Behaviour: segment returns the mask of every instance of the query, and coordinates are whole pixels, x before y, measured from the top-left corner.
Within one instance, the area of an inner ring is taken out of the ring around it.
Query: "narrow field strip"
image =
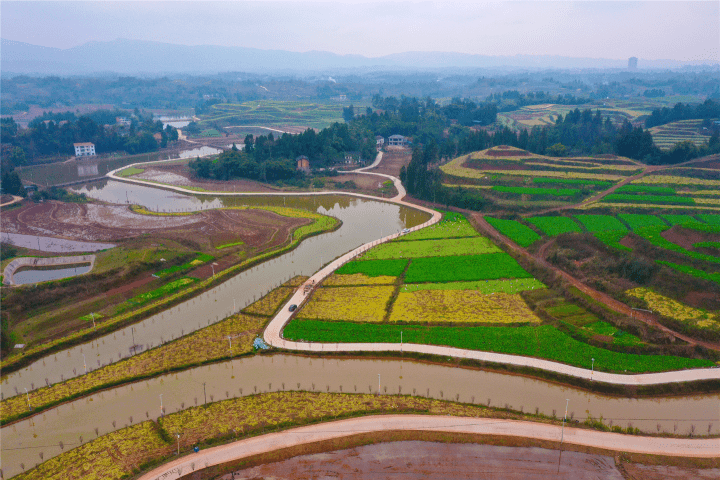
[[[486,280],[463,282],[430,283],[412,284],[406,284],[401,287],[401,292],[412,292],[422,290],[468,290],[475,291],[487,295],[495,293],[502,293],[513,294],[522,291],[546,288],[544,284],[535,278],[520,278],[522,279],[504,280]]]

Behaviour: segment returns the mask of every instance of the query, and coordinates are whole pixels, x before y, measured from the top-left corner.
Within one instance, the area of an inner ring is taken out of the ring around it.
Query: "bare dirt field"
[[[253,479],[292,479],[296,480],[326,478],[350,479],[354,480],[384,478],[407,480],[416,479],[509,479],[552,478],[579,480],[592,479],[623,480],[623,476],[616,466],[614,457],[566,451],[562,453],[562,459],[559,451],[532,447],[511,447],[471,444],[463,444],[411,441],[370,445],[323,453],[299,456],[287,460],[238,471],[219,477],[224,480]]]
[[[264,184],[250,180],[240,179],[236,179],[225,181],[218,181],[207,179],[200,179],[195,177],[187,164],[171,164],[167,165],[154,165],[148,168],[142,173],[131,176],[135,178],[172,185],[199,188],[210,191],[265,192],[278,192],[280,189]]]
[[[116,205],[78,204],[51,201],[38,204],[30,204],[5,213],[0,221],[3,232],[60,237],[71,240],[94,241],[113,241],[138,237],[145,234],[159,235],[169,238],[188,239],[211,248],[232,242],[241,241],[252,247],[267,248],[284,242],[293,229],[307,222],[307,220],[284,217],[264,210],[215,210],[199,212],[192,215],[170,216],[142,215],[131,211],[128,206]]]
[[[385,174],[399,177],[401,167],[406,166],[410,163],[412,152],[409,148],[393,147],[387,146],[379,166],[368,171],[375,173]]]

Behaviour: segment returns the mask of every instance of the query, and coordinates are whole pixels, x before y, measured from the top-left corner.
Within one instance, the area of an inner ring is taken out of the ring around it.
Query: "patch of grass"
[[[145,169],[133,167],[130,167],[116,173],[117,176],[122,177],[129,177],[138,174],[142,173],[146,170]]]
[[[161,277],[167,276],[173,273],[175,273],[193,268],[207,262],[213,261],[216,258],[207,254],[202,253],[198,253],[195,259],[182,265],[178,265],[161,270],[155,273],[156,276]]]
[[[501,233],[509,238],[522,247],[526,247],[540,239],[539,235],[528,227],[515,220],[506,220],[490,217],[485,217],[485,220],[489,223]]]
[[[562,318],[567,316],[571,316],[586,313],[584,309],[574,304],[562,303],[562,304],[545,308],[548,313],[554,317],[558,318]]]
[[[197,279],[189,277],[183,277],[158,288],[131,298],[126,301],[127,304],[134,306],[142,305],[175,292],[184,287],[197,281]]]
[[[461,237],[472,237],[479,236],[479,234],[466,219],[464,215],[453,212],[442,212],[443,216],[438,223],[411,233],[399,237],[396,241],[404,241],[430,239],[452,238]]]
[[[405,283],[443,282],[504,279],[523,278],[532,278],[507,252],[478,255],[453,256],[439,257],[428,257],[413,259],[406,273]]]
[[[466,326],[445,327],[441,326],[417,326],[382,324],[365,324],[344,322],[301,321],[293,320],[284,329],[285,339],[333,343],[357,342],[366,343],[399,343],[402,330],[404,343],[440,345],[479,351],[486,351],[542,358],[588,369],[591,369],[591,358],[595,358],[594,369],[600,371],[638,373],[677,370],[714,366],[713,361],[660,355],[642,355],[616,352],[592,346],[578,341],[549,325],[512,327]]]
[[[366,252],[360,259],[364,260],[399,258],[409,258],[474,254],[493,253],[502,251],[485,237],[471,237],[469,238],[447,239],[433,239],[414,241],[390,242],[382,244]]]
[[[341,320],[363,322],[382,322],[386,313],[386,308],[395,290],[395,286],[363,286],[357,287],[321,288],[316,290],[309,302],[305,304],[298,314],[300,318],[331,320]]]
[[[570,196],[574,196],[579,194],[581,190],[569,188],[560,188],[556,189],[552,188],[526,187],[518,187],[497,185],[492,187],[492,190],[504,193],[536,195],[546,195],[559,197]]]
[[[370,277],[387,276],[391,276],[396,277],[402,274],[408,262],[408,259],[386,259],[384,260],[376,260],[354,261],[348,262],[337,270],[336,273],[343,275],[362,274]]]
[[[412,292],[422,290],[466,290],[475,291],[486,295],[496,293],[514,294],[523,291],[547,288],[544,284],[536,279],[532,278],[521,278],[523,279],[503,280],[488,280],[464,282],[431,283],[411,284],[406,284],[401,287],[401,292]]]
[[[236,242],[225,244],[218,246],[214,247],[218,250],[231,247],[244,245],[246,243],[242,241],[237,241],[239,242]]]
[[[540,216],[536,217],[528,218],[527,221],[541,230],[546,236],[556,236],[565,233],[580,233],[583,231],[578,224],[572,219],[568,217],[556,216]]]
[[[496,293],[488,295],[480,292],[467,290],[420,290],[412,292],[401,291],[393,305],[389,319],[391,323],[399,322],[408,323],[442,323],[465,324],[469,323],[506,324],[540,323],[540,319],[532,312],[522,298],[517,294]]]

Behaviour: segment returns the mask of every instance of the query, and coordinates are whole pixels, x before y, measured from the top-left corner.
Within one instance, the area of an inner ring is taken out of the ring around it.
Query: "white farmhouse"
[[[74,143],[75,155],[77,157],[92,156],[96,155],[95,150],[95,144],[88,142],[84,142],[82,143]]]

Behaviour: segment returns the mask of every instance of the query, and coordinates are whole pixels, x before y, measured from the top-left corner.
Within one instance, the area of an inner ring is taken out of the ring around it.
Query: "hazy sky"
[[[491,55],[539,54],[622,59],[635,56],[646,59],[659,59],[719,61],[720,29],[720,2],[716,0],[688,2],[660,1],[571,1],[419,2],[341,1],[327,2],[285,1],[206,2],[198,1],[172,1],[16,2],[1,0],[0,5],[2,38],[64,49],[91,41],[105,41],[120,38],[150,40],[189,45],[208,44],[298,51],[323,50],[341,54],[376,56],[407,51],[450,51]]]

